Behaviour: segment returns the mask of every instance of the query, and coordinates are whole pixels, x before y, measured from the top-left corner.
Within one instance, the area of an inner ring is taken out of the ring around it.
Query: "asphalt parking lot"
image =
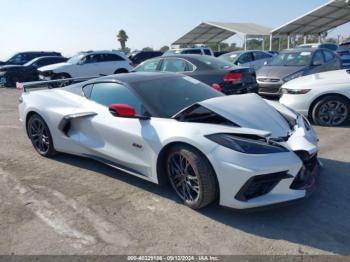
[[[20,125],[18,120],[17,103],[19,91],[0,88],[0,254],[333,254],[350,255],[350,127],[338,128],[316,128],[320,138],[321,151],[320,158],[324,165],[319,177],[317,189],[309,199],[292,206],[253,213],[241,212],[213,205],[200,211],[194,211],[182,205],[169,187],[160,187],[120,172],[92,160],[62,154],[53,159],[44,159],[35,152]]]

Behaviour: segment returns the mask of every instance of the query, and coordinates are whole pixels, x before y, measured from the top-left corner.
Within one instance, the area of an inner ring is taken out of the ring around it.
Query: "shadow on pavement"
[[[200,215],[206,216],[218,222],[251,234],[270,239],[283,240],[312,247],[322,250],[342,255],[350,255],[350,163],[342,162],[326,159],[321,159],[325,167],[321,169],[316,190],[310,198],[290,206],[272,209],[256,212],[245,212],[221,207],[217,204],[213,204],[208,207],[198,211]],[[56,160],[68,164],[97,172],[167,198],[177,202],[180,202],[168,185],[162,187],[123,173],[95,161],[78,157],[67,155],[59,155]]]

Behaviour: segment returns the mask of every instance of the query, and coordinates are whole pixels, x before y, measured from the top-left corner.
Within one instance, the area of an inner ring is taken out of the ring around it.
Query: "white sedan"
[[[154,183],[169,181],[179,198],[191,208],[201,208],[218,199],[221,205],[241,209],[253,208],[282,203],[306,197],[314,185],[317,166],[318,141],[315,132],[304,117],[291,111],[277,102],[267,102],[255,94],[225,96],[221,93],[195,79],[183,75],[166,73],[135,73],[115,75],[96,79],[62,88],[36,91],[29,91],[27,87],[34,84],[25,84],[19,105],[20,119],[36,151],[44,157],[53,157],[57,151],[95,159],[130,174]]]
[[[294,110],[313,120],[315,124],[326,126],[339,126],[348,123],[350,119],[350,70],[337,70],[321,73],[319,73],[298,78],[286,83],[282,87],[282,96],[280,100],[281,104],[285,105]]]

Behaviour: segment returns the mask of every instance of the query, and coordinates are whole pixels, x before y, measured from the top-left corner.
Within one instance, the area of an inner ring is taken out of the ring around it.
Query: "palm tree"
[[[128,39],[128,37],[125,31],[123,30],[124,29],[120,30],[117,36],[117,38],[121,45],[121,49],[124,51],[126,47],[126,43]]]

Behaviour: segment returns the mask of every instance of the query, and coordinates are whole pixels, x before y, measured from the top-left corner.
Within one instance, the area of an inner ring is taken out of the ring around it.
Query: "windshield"
[[[67,62],[68,63],[72,64],[76,64],[86,55],[84,54],[79,54],[77,55],[76,55],[70,58]]]
[[[32,59],[28,56],[30,55],[24,54],[16,54],[7,61],[7,64],[22,65],[26,63],[30,60]]]
[[[276,56],[266,64],[269,66],[305,66],[309,65],[312,57],[312,52],[306,51],[302,51],[304,52],[297,52],[289,53],[291,52],[286,53],[282,53]]]
[[[222,60],[221,59],[210,56],[201,56],[196,58],[201,62],[204,63],[214,69],[224,69],[231,68],[233,65],[230,63],[226,61]]]
[[[226,53],[228,54],[224,54],[219,57],[221,59],[231,63],[235,63],[240,54],[241,53]]]
[[[170,118],[180,111],[198,102],[215,97],[223,96],[223,94],[197,80],[187,76],[184,77],[175,76],[156,79],[133,83],[132,85],[137,93],[142,97],[147,107],[148,107],[156,114],[155,117]]]
[[[29,66],[33,64],[39,60],[40,60],[40,58],[37,58],[33,59],[28,62],[23,65],[25,66]]]

